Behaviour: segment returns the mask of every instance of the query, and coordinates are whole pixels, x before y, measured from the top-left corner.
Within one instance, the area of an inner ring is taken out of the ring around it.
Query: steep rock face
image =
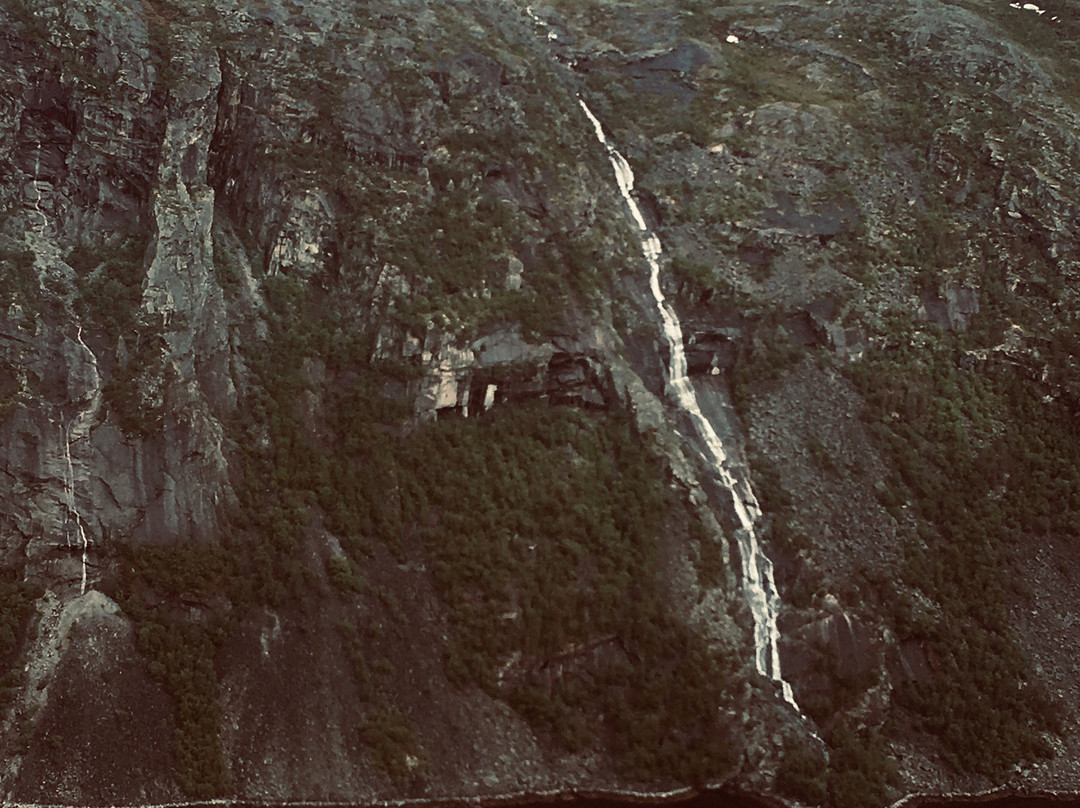
[[[6,362],[20,382],[16,394],[24,405],[5,444],[14,455],[8,467],[18,480],[22,468],[52,484],[38,507],[44,523],[21,528],[22,542],[34,535],[28,555],[49,557],[49,546],[73,546],[80,521],[92,545],[111,535],[163,539],[212,533],[225,476],[218,428],[206,417],[211,407],[223,415],[233,406],[222,298],[210,277],[213,194],[205,185],[206,155],[219,81],[203,58],[186,68],[202,82],[186,82],[190,98],[164,100],[154,89],[155,73],[145,19],[132,7],[68,4],[33,18],[37,38],[8,37],[10,78],[28,89],[8,112],[12,164],[23,178],[14,184],[30,202],[30,212],[7,220],[8,236],[24,228],[33,264],[24,271],[41,282],[40,292],[12,302],[7,332],[11,347]],[[132,420],[169,426],[167,441],[142,433]],[[130,386],[102,399],[105,386],[126,368]],[[40,457],[37,472],[16,459],[27,451]],[[60,383],[65,391],[54,404],[49,391]],[[149,333],[153,322],[165,339],[162,346]],[[123,245],[125,253],[114,258],[107,249]],[[151,245],[139,231],[157,233]],[[138,331],[116,332],[139,321]]]
[[[552,171],[569,163],[540,150],[527,122],[544,104],[551,67],[448,47],[441,62],[415,52],[429,41],[453,41],[444,13],[416,7],[422,30],[356,37],[355,23],[372,24],[367,12],[324,4],[297,18],[283,6],[194,17],[178,6],[67,4],[42,14],[19,5],[6,44],[11,82],[30,88],[4,117],[13,211],[5,226],[5,258],[18,275],[5,290],[5,544],[7,563],[28,586],[9,611],[27,632],[15,653],[33,661],[34,674],[17,685],[4,736],[8,792],[29,800],[140,802],[230,791],[256,798],[373,799],[404,787],[431,795],[621,784],[608,758],[591,752],[552,761],[547,736],[504,701],[533,682],[545,660],[510,656],[518,671],[500,699],[441,672],[447,654],[459,653],[445,615],[446,582],[433,589],[420,545],[394,536],[396,563],[382,551],[365,575],[382,600],[361,606],[359,637],[354,607],[333,606],[321,622],[269,590],[220,589],[199,565],[230,534],[243,536],[228,564],[263,564],[265,549],[246,549],[281,533],[278,524],[250,527],[251,498],[262,497],[256,453],[282,447],[281,423],[259,420],[292,351],[290,324],[309,289],[338,296],[321,314],[333,323],[329,357],[307,348],[298,369],[303,391],[284,408],[313,446],[340,439],[341,397],[371,365],[383,369],[378,395],[409,406],[410,422],[518,408],[534,401],[614,413],[630,403],[650,429],[667,431],[667,416],[620,357],[622,339],[585,307],[610,305],[598,292],[625,246],[616,201],[588,157],[560,179]],[[357,535],[311,523],[300,545],[269,564],[305,566],[317,599],[342,600],[326,579],[327,557],[350,565]],[[713,588],[699,618],[716,644],[739,645],[727,595]],[[554,650],[568,661],[544,680],[554,687],[586,667],[626,666],[633,657],[605,652],[578,660],[572,644]],[[523,17],[492,6],[488,22],[528,52],[534,39]],[[103,751],[90,729],[105,721],[124,739]],[[570,128],[555,145],[571,155],[586,133]],[[401,628],[405,613],[419,621],[427,649]],[[508,155],[482,130],[500,119]],[[159,554],[177,573],[140,574]],[[125,675],[82,661],[91,648]],[[139,781],[118,771],[118,760],[138,761]],[[681,479],[695,486],[693,466],[679,458]],[[202,653],[228,635],[215,664]],[[372,709],[371,681],[389,706]],[[525,82],[533,100],[522,101],[512,83]],[[638,365],[657,373],[646,346]],[[258,587],[283,585],[257,572]],[[39,585],[48,593],[25,611]],[[260,27],[286,23],[283,36]],[[286,691],[293,710],[276,709]]]
[[[1076,604],[1059,567],[1072,557],[1080,505],[1068,408],[1076,396],[1077,128],[1068,18],[931,3],[745,6],[476,2],[452,7],[420,0],[236,4],[64,1],[42,9],[17,1],[3,8],[0,181],[0,538],[2,630],[3,686],[3,787],[12,799],[76,804],[161,802],[190,797],[347,801],[726,782],[812,804],[880,805],[903,789],[985,786],[1020,764],[1024,783],[1076,787],[1077,731],[1052,715],[1077,688],[1066,613]],[[758,675],[737,540],[755,496],[763,513],[754,525],[776,570],[781,680]],[[660,294],[681,324],[690,390],[727,457],[716,469],[701,426],[668,390],[677,346],[665,342]],[[581,98],[635,173],[631,216]],[[651,289],[637,214],[662,246],[657,290]],[[743,500],[724,487],[750,465],[754,491]],[[963,733],[1000,739],[985,755],[964,747]]]

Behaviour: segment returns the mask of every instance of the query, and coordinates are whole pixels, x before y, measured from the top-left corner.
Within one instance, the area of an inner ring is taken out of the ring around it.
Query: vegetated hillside
[[[0,435],[0,627],[3,787],[11,800],[90,805],[226,796],[273,800],[432,798],[560,790],[661,790],[710,783],[837,807],[883,804],[907,791],[1079,785],[1074,567],[1078,522],[1075,332],[1080,147],[1077,20],[1065,0],[1038,11],[991,2],[772,4],[552,2],[191,3],[6,0],[0,36]],[[662,246],[660,288],[680,322],[694,399],[726,447],[725,469],[713,469],[698,425],[664,389],[671,357],[637,230],[582,100],[635,171],[635,199]],[[799,708],[755,664],[755,625],[739,555],[742,500],[724,487],[748,468],[763,514],[755,528],[776,568],[780,668]]]

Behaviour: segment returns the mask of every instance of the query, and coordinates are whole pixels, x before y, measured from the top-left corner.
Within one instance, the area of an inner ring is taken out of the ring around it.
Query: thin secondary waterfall
[[[580,105],[593,126],[598,140],[606,149],[620,192],[640,233],[642,250],[650,269],[650,287],[659,313],[664,337],[669,349],[666,393],[691,419],[709,454],[708,458],[719,480],[731,493],[741,529],[737,531],[744,587],[754,619],[755,659],[757,671],[780,684],[785,700],[798,710],[791,688],[781,675],[778,646],[779,632],[776,625],[779,597],[775,586],[771,561],[761,550],[756,533],[756,523],[762,513],[745,473],[738,469],[733,472],[722,444],[710,422],[701,412],[692,383],[688,375],[681,328],[674,311],[663,295],[659,281],[659,260],[663,247],[655,234],[651,233],[632,194],[634,177],[628,162],[607,140],[600,122],[580,97]]]
[[[61,426],[65,456],[65,495],[69,518],[74,518],[79,539],[79,545],[82,551],[81,570],[80,596],[86,594],[88,553],[88,540],[83,520],[75,502],[74,487],[74,469],[71,454],[71,432],[67,427]]]
[[[82,338],[82,327],[78,326],[76,341],[89,357],[89,362],[93,372],[93,388],[85,407],[80,408],[67,426],[61,425],[65,457],[65,494],[69,517],[74,519],[81,549],[81,573],[80,596],[86,593],[89,542],[85,522],[78,509],[75,498],[74,481],[74,468],[71,449],[72,443],[88,438],[93,421],[101,402],[100,379],[97,370],[97,357]]]
[[[41,147],[39,142],[36,150],[34,176],[32,182],[34,191],[33,208],[41,218],[41,224],[37,229],[38,234],[43,234],[48,227],[48,219],[41,206],[41,202],[42,196],[40,187],[38,183],[38,178],[40,175]]]

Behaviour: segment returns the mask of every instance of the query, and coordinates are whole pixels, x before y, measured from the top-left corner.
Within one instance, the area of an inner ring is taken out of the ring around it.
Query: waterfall
[[[34,190],[33,207],[40,217],[42,224],[36,229],[39,235],[43,234],[49,225],[48,219],[41,206],[41,202],[42,196],[38,178],[40,174],[40,168],[41,146],[39,141],[36,148],[34,175],[32,181],[32,185]]]
[[[578,103],[593,126],[597,139],[605,148],[615,174],[617,184],[631,217],[639,229],[642,249],[650,270],[650,289],[655,300],[669,354],[666,382],[666,394],[677,406],[688,414],[706,448],[708,460],[720,482],[731,492],[734,506],[740,525],[737,535],[742,569],[742,580],[754,620],[755,660],[757,671],[780,685],[785,700],[798,710],[791,688],[781,675],[778,646],[779,632],[776,624],[779,596],[774,583],[772,563],[762,551],[757,538],[756,527],[761,511],[744,469],[732,467],[723,446],[712,425],[700,410],[692,382],[688,376],[681,326],[673,309],[663,295],[659,282],[661,243],[656,235],[650,232],[640,209],[633,197],[634,175],[627,161],[607,140],[602,125],[581,98]]]
[[[81,324],[77,330],[76,341],[89,358],[88,362],[92,372],[92,390],[88,400],[84,398],[85,406],[81,406],[67,425],[61,425],[65,464],[65,496],[69,517],[74,519],[78,535],[81,552],[81,573],[80,596],[86,593],[89,542],[85,522],[77,506],[75,498],[74,471],[71,448],[72,443],[88,438],[93,421],[100,407],[101,399],[101,387],[96,356],[82,338],[82,329]]]
[[[88,358],[88,362],[92,371],[92,391],[86,406],[78,411],[70,423],[75,435],[74,439],[79,440],[88,437],[90,429],[100,407],[102,394],[101,389],[101,381],[98,369],[97,357],[84,341],[82,335],[83,330],[81,324],[77,328],[76,341]]]
[[[74,518],[79,538],[79,545],[82,551],[81,568],[80,596],[85,595],[87,579],[88,541],[84,522],[76,505],[74,490],[74,469],[71,454],[71,433],[69,427],[61,426],[65,460],[65,497],[69,519]]]

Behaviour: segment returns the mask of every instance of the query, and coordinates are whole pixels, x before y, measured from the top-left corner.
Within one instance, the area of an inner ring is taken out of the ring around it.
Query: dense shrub
[[[899,630],[928,644],[936,663],[929,681],[904,683],[896,691],[896,703],[917,715],[921,726],[940,736],[956,766],[989,774],[1005,770],[1013,763],[1049,752],[1041,733],[1058,725],[1043,690],[1028,685],[1028,663],[1011,628],[1006,607],[1007,578],[1013,559],[1043,534],[1076,537],[1080,528],[1080,446],[1073,417],[1064,405],[1043,401],[1032,383],[1010,371],[961,366],[945,345],[923,353],[902,349],[853,366],[853,377],[867,401],[866,415],[897,469],[897,477],[883,501],[895,508],[907,501],[920,520],[919,534],[911,538],[905,550],[904,582],[941,606],[942,619],[926,620],[908,611],[908,601],[896,601]]]
[[[44,594],[40,586],[23,580],[22,570],[0,570],[0,713],[4,712],[14,697],[23,680],[23,668],[18,663],[16,652],[23,638],[33,603]]]
[[[13,305],[18,305],[28,314],[33,315],[37,313],[39,307],[40,289],[37,274],[34,268],[34,256],[32,252],[18,245],[6,238],[0,237],[0,305],[5,309]]]
[[[166,345],[155,329],[144,328],[142,334],[130,334],[133,338],[126,363],[117,365],[103,388],[103,398],[124,432],[135,437],[146,437],[159,433],[165,422],[167,382]]]
[[[328,560],[328,570],[331,582],[343,593],[359,594],[363,592],[365,582],[352,561],[343,554],[334,554]]]
[[[83,320],[102,330],[112,345],[122,336],[129,337],[135,332],[142,294],[142,286],[145,279],[144,258],[148,243],[149,233],[115,235],[105,242],[92,244],[80,243],[71,249],[66,260],[76,273],[80,298],[79,303]]]
[[[339,632],[345,645],[351,668],[361,700],[370,701],[374,695],[374,691],[371,671],[367,663],[363,648],[363,641],[354,623],[345,620],[339,626]]]
[[[863,728],[856,731],[842,724],[830,733],[828,740],[831,750],[827,780],[829,803],[834,808],[864,808],[871,805],[884,805],[890,801],[891,790],[899,785],[900,779],[896,764],[881,733],[875,729]]]
[[[149,671],[175,699],[175,721],[174,738],[179,780],[185,792],[194,797],[207,798],[223,794],[231,781],[220,740],[221,713],[214,662],[216,651],[229,635],[229,625],[223,616],[212,612],[204,621],[187,620],[175,605],[184,600],[201,604],[207,610],[210,603],[234,597],[245,587],[239,558],[227,548],[215,543],[178,542],[159,546],[120,547],[125,575],[108,588],[135,623],[139,648],[148,661]]]
[[[186,793],[199,798],[207,798],[225,793],[231,779],[224,757],[220,736],[222,714],[217,691],[217,678],[214,666],[214,655],[222,637],[195,623],[173,621],[160,615],[148,615],[139,624],[137,633],[140,650],[148,657],[150,673],[164,684],[175,700],[176,705],[174,738],[180,784]]]
[[[396,781],[402,781],[414,775],[422,774],[427,769],[427,758],[415,735],[410,721],[399,709],[391,705],[379,705],[370,709],[363,720],[360,729],[364,741],[370,748],[370,753],[374,763]]]
[[[417,435],[402,455],[410,471],[408,509],[432,514],[422,532],[436,560],[435,575],[456,626],[446,670],[456,681],[496,689],[496,667],[509,654],[520,654],[527,676],[510,694],[510,703],[567,749],[578,749],[599,737],[606,739],[628,777],[672,776],[693,781],[724,770],[735,758],[734,732],[717,720],[732,676],[733,661],[714,658],[697,638],[667,614],[657,582],[658,537],[673,506],[665,497],[659,469],[624,420],[616,417],[595,418],[567,408],[525,407],[468,422],[438,422]],[[592,662],[574,651],[598,643],[611,645]],[[555,659],[574,671],[553,678],[541,672]]]
[[[406,534],[425,541],[453,628],[445,668],[450,679],[462,685],[479,685],[504,696],[557,742],[572,749],[599,739],[610,743],[630,775],[696,777],[726,769],[738,745],[718,719],[736,661],[716,658],[667,616],[657,584],[656,561],[661,525],[677,511],[664,493],[662,468],[622,416],[591,417],[575,410],[541,405],[494,411],[483,418],[404,426],[401,410],[379,393],[379,370],[358,359],[363,350],[334,348],[344,331],[315,293],[280,275],[265,282],[275,349],[250,358],[256,380],[238,422],[237,489],[242,506],[234,522],[235,533],[249,537],[256,600],[304,598],[304,575],[293,572],[302,537],[316,518],[338,536],[345,555],[328,560],[330,579],[344,596],[376,597],[391,614],[404,616],[389,589],[359,584],[371,545],[379,541],[404,560]],[[303,357],[318,354],[342,380],[319,390],[324,403],[314,438],[296,414],[295,403],[312,382],[303,372]],[[599,640],[609,643],[604,662],[592,671],[549,681],[538,673],[548,660]],[[342,632],[364,698],[374,697],[377,660],[370,660],[354,630]],[[514,652],[521,653],[524,678],[508,691],[499,686],[496,669]]]
[[[783,745],[781,763],[777,775],[777,786],[783,793],[788,794],[809,805],[822,805],[828,794],[827,784],[828,762],[823,749],[813,741],[806,738],[793,735],[786,738]]]

